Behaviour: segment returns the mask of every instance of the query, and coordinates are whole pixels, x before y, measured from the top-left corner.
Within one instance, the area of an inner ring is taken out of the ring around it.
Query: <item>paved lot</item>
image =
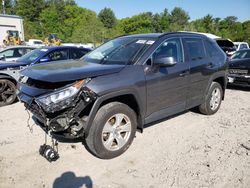
[[[187,112],[183,114],[161,122],[145,129],[143,134],[137,133],[137,136],[128,151],[118,158],[110,160],[101,160],[96,158],[89,154],[81,143],[71,144],[59,144],[60,159],[52,163],[48,162],[38,154],[39,146],[44,143],[44,134],[39,127],[33,125],[33,133],[30,132],[27,126],[28,115],[22,104],[18,103],[10,106],[0,108],[0,188],[11,187],[31,188],[40,187],[70,187],[74,188],[79,187],[189,187],[242,187],[249,188],[250,184],[250,90],[228,89],[226,94],[226,98],[221,107],[218,113],[213,116],[206,116],[198,114],[194,112]]]

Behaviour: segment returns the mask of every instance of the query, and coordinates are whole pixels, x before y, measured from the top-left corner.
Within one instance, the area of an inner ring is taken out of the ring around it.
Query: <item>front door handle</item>
[[[184,77],[189,74],[189,71],[184,71],[179,74],[180,77]]]
[[[206,67],[209,68],[213,68],[214,66],[214,64],[210,62]]]

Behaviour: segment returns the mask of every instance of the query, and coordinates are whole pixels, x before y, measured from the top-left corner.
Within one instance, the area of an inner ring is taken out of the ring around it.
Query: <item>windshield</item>
[[[154,43],[154,41],[152,40],[147,40],[129,37],[125,37],[121,38],[118,38],[110,41],[104,44],[83,57],[82,59],[89,62],[93,63],[106,64],[119,64],[123,65],[132,63],[135,57],[142,54],[148,47]]]
[[[238,51],[233,54],[231,58],[232,59],[241,59],[250,58],[250,50],[246,50],[248,51],[245,50],[243,51]]]
[[[17,58],[17,62],[24,62],[28,64],[32,63],[35,60],[39,57],[45,55],[48,50],[49,49],[45,49],[43,48],[41,49],[36,49],[26,54],[18,59]]]

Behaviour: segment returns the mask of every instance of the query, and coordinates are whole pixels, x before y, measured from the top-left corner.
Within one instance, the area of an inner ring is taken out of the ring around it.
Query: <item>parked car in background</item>
[[[65,46],[70,46],[81,47],[91,49],[93,50],[95,47],[96,46],[92,43],[84,43],[86,44],[78,43],[63,43],[60,45]]]
[[[33,50],[37,48],[36,47],[26,46],[11,46],[13,47],[8,47],[1,50],[0,53],[0,60],[3,61],[13,61],[17,60],[17,59]]]
[[[72,46],[47,46],[45,47],[44,47],[36,49],[30,53],[27,54],[16,60],[17,63],[22,64],[34,64],[48,62],[63,60],[74,59],[79,59],[91,50],[87,48],[76,47]]]
[[[49,47],[39,48],[34,50],[23,56],[14,62],[0,62],[0,106],[11,104],[16,100],[16,84],[19,77],[19,71],[24,68],[30,65],[33,65],[41,63],[50,63],[61,60],[78,59],[80,58],[90,51],[89,49],[73,47],[61,46],[57,46],[59,47]]]
[[[44,130],[58,140],[67,139],[71,140],[78,139],[84,142],[91,153],[100,158],[107,159],[117,157],[127,150],[134,138],[137,129],[142,130],[144,125],[197,106],[201,112],[207,115],[211,115],[217,112],[224,97],[227,80],[227,57],[215,41],[210,39],[203,35],[191,33],[177,32],[175,33],[130,35],[117,38],[110,41],[97,48],[78,61],[68,61],[32,66],[22,71],[18,86],[18,94],[20,101],[24,103],[26,108],[33,113],[34,117]]]
[[[249,46],[247,42],[234,42],[235,47],[236,51],[247,49],[249,48]]]
[[[26,44],[28,46],[32,46],[41,47],[45,46],[45,45],[42,40],[34,39],[29,39],[28,43],[27,41]]]
[[[229,64],[229,71],[228,78],[229,84],[233,85],[246,86],[250,86],[250,49],[245,49],[247,50],[240,50],[234,53],[236,54],[232,55],[231,60]]]

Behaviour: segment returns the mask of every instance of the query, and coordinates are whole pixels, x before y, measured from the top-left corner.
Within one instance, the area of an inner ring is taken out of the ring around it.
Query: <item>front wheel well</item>
[[[4,79],[8,80],[12,82],[16,85],[17,85],[17,81],[13,78],[9,76],[1,77],[0,75],[0,80]]]
[[[124,94],[126,95],[117,96],[106,100],[101,103],[100,107],[101,107],[108,103],[115,102],[119,102],[123,103],[127,105],[132,109],[134,110],[138,117],[139,113],[139,107],[137,102],[135,98],[132,94]]]
[[[129,94],[124,94],[126,95],[122,95],[114,97],[113,97],[102,102],[99,107],[100,108],[105,105],[112,102],[119,102],[127,105],[133,110],[134,110],[137,116],[138,122],[138,128],[142,129],[142,124],[140,110],[138,103],[135,97],[133,96],[135,95]]]

